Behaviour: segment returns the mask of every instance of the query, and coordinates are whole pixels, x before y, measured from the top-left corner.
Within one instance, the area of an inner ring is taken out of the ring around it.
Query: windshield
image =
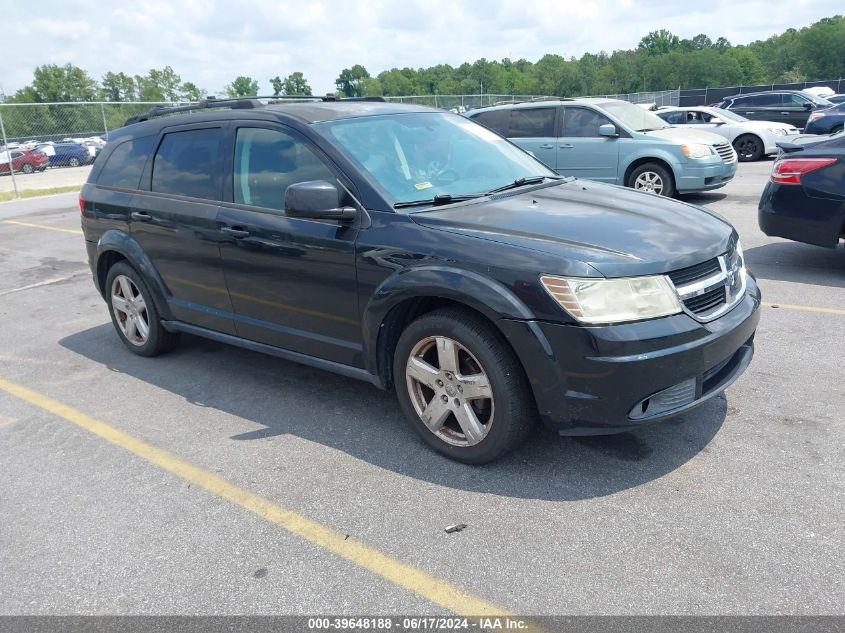
[[[404,203],[432,199],[438,196],[458,196],[483,193],[509,184],[521,178],[556,177],[555,173],[533,157],[477,123],[451,113],[410,113],[382,116],[370,116],[317,123],[314,127],[342,147],[349,158],[358,165],[374,186],[381,190],[391,203]]]
[[[719,108],[713,108],[711,111],[712,114],[726,121],[745,122],[750,121],[747,118],[725,109]]]
[[[819,105],[828,106],[835,105],[830,101],[813,93],[806,92],[802,92],[801,95]]]
[[[598,104],[600,108],[613,116],[626,126],[635,131],[650,131],[672,127],[659,117],[651,112],[639,106],[623,101],[609,101]]]

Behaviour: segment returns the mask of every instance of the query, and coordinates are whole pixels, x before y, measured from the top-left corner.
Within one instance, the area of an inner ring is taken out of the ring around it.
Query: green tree
[[[657,31],[653,31],[641,39],[638,48],[644,50],[650,55],[663,55],[671,52],[680,47],[680,41],[678,37],[667,30],[663,29]]]
[[[112,101],[119,102],[136,100],[136,87],[135,80],[130,76],[122,72],[116,73],[108,72],[102,77],[101,88],[102,98],[107,101]]]
[[[206,95],[206,91],[199,88],[192,82],[185,82],[181,85],[180,94],[180,100],[192,102],[196,102],[204,99]]]
[[[302,72],[296,71],[287,76],[282,82],[282,94],[289,96],[312,96],[312,90],[308,82],[305,78]]]
[[[230,97],[257,96],[259,85],[258,81],[248,76],[238,76],[232,83],[226,87],[226,94]]]
[[[282,94],[283,86],[283,81],[278,75],[270,79],[271,86],[272,86],[274,91],[272,96],[279,96]]]
[[[818,79],[833,79],[845,76],[845,16],[835,16],[830,18],[825,18],[798,33],[796,45],[801,71],[807,76]]]
[[[62,65],[48,64],[36,68],[31,86],[32,90],[29,94],[36,102],[94,101],[98,95],[98,87],[96,81],[89,76],[87,72],[80,68],[71,64]]]
[[[361,64],[357,64],[349,68],[344,68],[335,82],[339,91],[348,97],[355,97],[362,96],[361,89],[361,82],[370,77],[369,73]]]

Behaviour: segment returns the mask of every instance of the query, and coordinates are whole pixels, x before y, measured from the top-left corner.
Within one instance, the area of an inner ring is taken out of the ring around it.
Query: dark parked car
[[[724,98],[718,107],[732,111],[751,120],[763,120],[790,124],[798,128],[803,128],[810,114],[819,110],[823,110],[833,106],[832,102],[811,93],[796,91],[770,91],[735,95]]]
[[[845,126],[845,102],[825,110],[818,111],[811,114],[804,129],[804,134],[835,134],[843,130],[843,126]]]
[[[56,143],[54,146],[55,154],[49,157],[50,166],[66,166],[75,167],[87,164],[93,161],[94,157],[86,146],[78,143]]]
[[[758,223],[763,232],[770,235],[821,246],[835,247],[845,235],[845,133],[821,141],[804,145],[778,143],[784,152],[773,165],[770,180],[763,192],[758,208]]]
[[[631,430],[686,410],[723,391],[750,363],[761,295],[746,267],[736,231],[723,219],[701,208],[632,190],[560,176],[505,139],[458,115],[419,106],[327,100],[262,106],[257,100],[207,102],[203,112],[171,116],[182,109],[161,109],[113,133],[79,196],[85,241],[96,286],[107,303],[117,333],[129,351],[148,357],[172,349],[181,333],[195,334],[343,374],[396,392],[402,410],[427,444],[452,457],[472,464],[492,460],[518,444],[538,418],[562,434],[601,434]]]
[[[15,172],[30,173],[37,171],[44,171],[48,165],[48,157],[42,153],[17,149],[10,150],[0,150],[0,174],[10,174],[10,165]]]

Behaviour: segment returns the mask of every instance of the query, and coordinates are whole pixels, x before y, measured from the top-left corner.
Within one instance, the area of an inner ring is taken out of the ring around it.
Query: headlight
[[[687,158],[700,159],[705,158],[713,154],[713,152],[710,146],[705,144],[682,144],[681,149],[683,153]]]
[[[786,135],[787,133],[786,129],[780,128],[767,128],[768,131],[776,135]]]
[[[540,279],[545,289],[569,314],[582,323],[615,323],[653,318],[676,314],[682,311],[677,294],[664,276],[657,276],[605,279],[567,278],[543,275]]]

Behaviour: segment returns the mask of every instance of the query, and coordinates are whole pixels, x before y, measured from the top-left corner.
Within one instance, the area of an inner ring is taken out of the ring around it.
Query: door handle
[[[553,149],[553,144],[549,143],[545,143],[547,144],[542,144],[538,147],[541,149]]]
[[[231,236],[237,239],[248,237],[250,235],[249,231],[240,228],[227,226],[224,226],[219,229],[221,232]]]
[[[559,147],[563,149],[570,149],[574,147],[573,144],[569,143],[563,143],[565,144],[561,144]]]
[[[745,114],[755,114],[755,111],[746,111]]]
[[[152,216],[148,213],[139,211],[135,211],[130,213],[130,218],[137,221],[146,222],[152,220]]]
[[[784,115],[788,115],[791,113],[789,112],[782,112],[779,114]]]

